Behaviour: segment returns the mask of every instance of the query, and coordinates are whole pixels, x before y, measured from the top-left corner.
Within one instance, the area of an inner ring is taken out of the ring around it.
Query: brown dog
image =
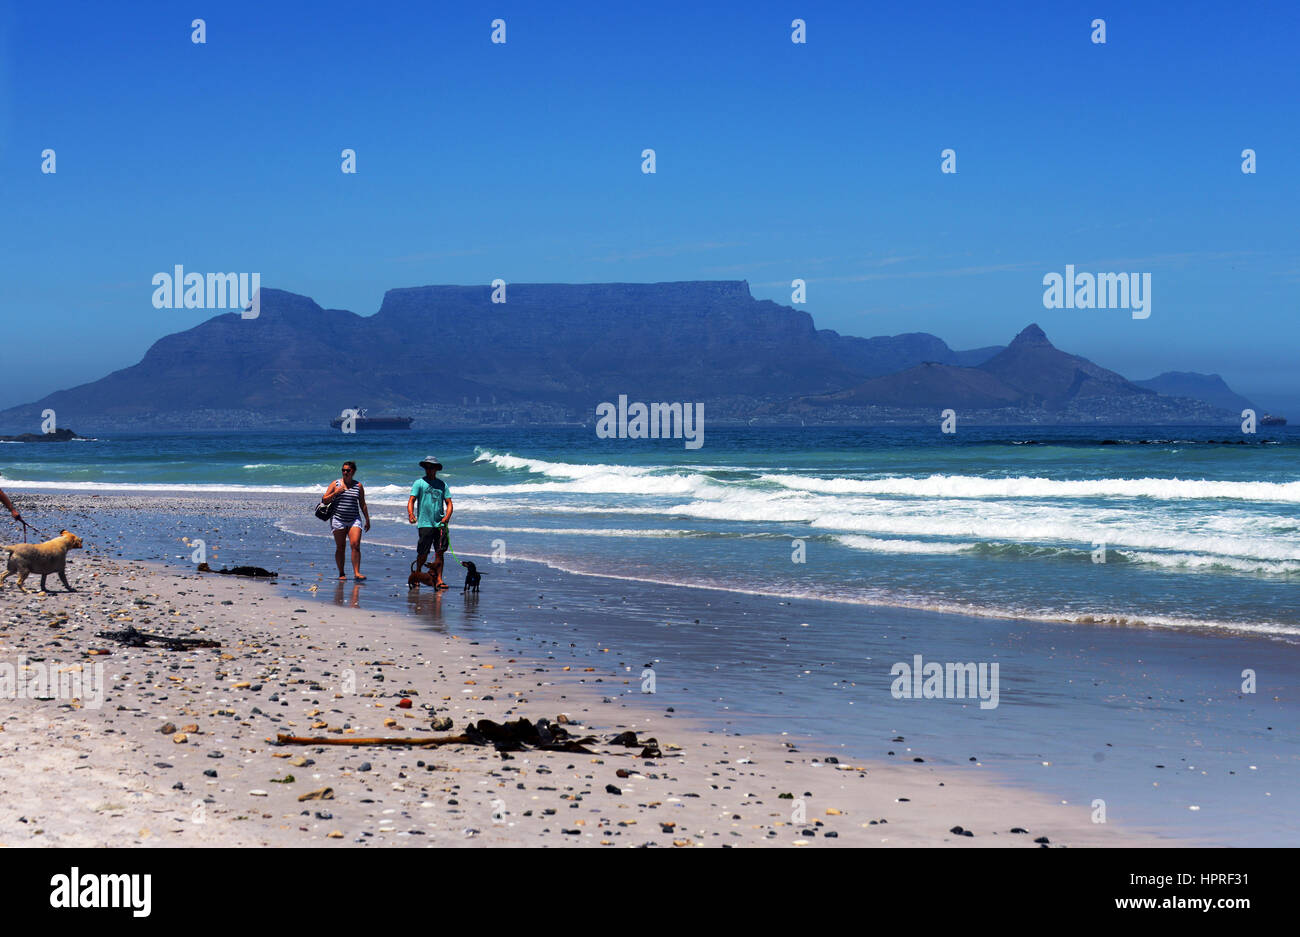
[[[414,560],[410,565],[411,570],[408,580],[408,590],[415,589],[422,585],[433,587],[437,584],[433,573],[434,565],[431,561],[425,564],[427,572],[422,572],[417,570]]]
[[[0,574],[0,588],[10,573],[18,572],[18,588],[25,593],[24,582],[28,575],[35,573],[41,576],[41,593],[46,592],[46,576],[56,572],[68,592],[75,591],[66,578],[65,571],[68,550],[82,548],[82,540],[67,530],[62,530],[60,536],[39,544],[17,544],[0,546],[0,550],[10,551],[5,572]]]

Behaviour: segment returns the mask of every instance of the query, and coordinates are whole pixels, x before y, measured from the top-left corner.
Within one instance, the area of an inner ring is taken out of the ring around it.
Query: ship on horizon
[[[1282,426],[1287,425],[1287,419],[1282,416],[1278,416],[1266,413],[1259,419],[1259,425],[1266,426]]]
[[[409,430],[413,421],[412,417],[396,416],[368,416],[365,408],[355,408],[356,414],[353,423],[356,430]],[[344,425],[344,417],[340,416],[330,420],[330,427],[337,430]]]

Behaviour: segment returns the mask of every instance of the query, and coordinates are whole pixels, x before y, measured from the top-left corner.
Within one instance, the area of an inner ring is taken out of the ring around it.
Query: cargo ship
[[[1264,426],[1282,426],[1287,425],[1287,420],[1285,417],[1268,414],[1264,414],[1259,421],[1259,425]]]
[[[354,426],[357,431],[368,430],[409,430],[413,421],[412,417],[392,416],[368,416],[366,410],[361,408],[355,408],[357,415],[354,421]],[[344,419],[342,415],[331,420],[330,427],[334,429],[340,429],[344,424]]]

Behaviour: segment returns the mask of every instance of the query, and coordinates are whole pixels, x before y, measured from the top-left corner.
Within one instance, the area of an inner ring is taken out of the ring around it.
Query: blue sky
[[[792,278],[808,281],[807,309],[819,326],[863,336],[929,330],[959,349],[1005,342],[1032,320],[1058,345],[1139,380],[1169,369],[1215,372],[1265,406],[1300,408],[1295,352],[1300,332],[1300,140],[1295,50],[1300,4],[1099,2],[874,4],[797,2],[727,4],[371,4],[8,4],[0,7],[0,320],[4,325],[2,406],[15,405],[137,362],[152,340],[202,321],[210,312],[153,309],[151,278],[159,270],[260,271],[263,284],[309,295],[322,305],[372,315],[387,288],[439,283],[748,280],[755,296],[789,303]],[[1125,310],[1045,310],[1042,277],[1069,263],[1081,270],[1151,272],[1152,317],[1134,321]],[[940,150],[957,150],[957,174],[940,174]],[[340,172],[342,148],[356,149],[358,173]],[[657,174],[640,172],[644,147],[657,150]],[[789,41],[794,18],[807,20],[807,44]],[[1258,173],[1242,174],[1240,152],[1257,151]],[[191,43],[193,17],[206,19],[207,43]],[[490,43],[490,22],[505,19],[507,43]],[[1095,17],[1106,19],[1107,44],[1089,41]],[[56,150],[57,174],[40,173],[43,149]]]

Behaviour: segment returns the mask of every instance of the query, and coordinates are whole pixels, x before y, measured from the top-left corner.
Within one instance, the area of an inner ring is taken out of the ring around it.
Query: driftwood
[[[184,650],[194,648],[218,648],[222,646],[219,641],[202,638],[186,638],[141,632],[129,625],[126,630],[118,632],[97,632],[96,637],[114,640],[131,647],[146,647],[152,642],[158,643],[170,650]]]

